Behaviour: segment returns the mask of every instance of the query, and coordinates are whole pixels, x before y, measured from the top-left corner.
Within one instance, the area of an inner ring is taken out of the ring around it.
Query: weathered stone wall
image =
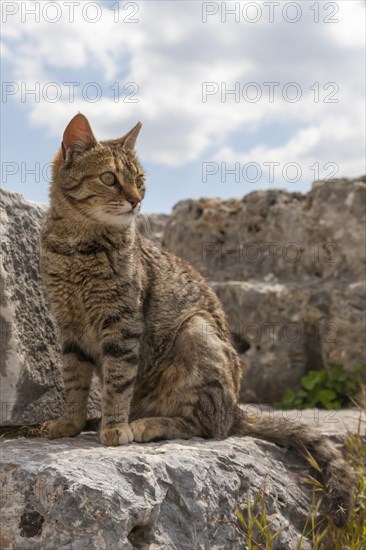
[[[210,280],[216,281],[260,279],[283,282],[287,281],[302,282],[313,279],[320,281],[332,279],[349,283],[364,278],[366,265],[365,226],[366,179],[349,180],[348,179],[315,182],[312,189],[307,195],[276,190],[252,192],[241,199],[222,200],[216,199],[187,200],[178,203],[174,208],[163,235],[163,245],[189,261]]]
[[[366,178],[317,181],[307,195],[277,190],[253,192],[241,199],[222,200],[216,199],[187,200],[176,204],[164,232],[162,244],[190,262],[211,281],[224,306],[237,349],[241,356],[245,377],[243,381],[241,396],[243,401],[274,403],[281,400],[285,387],[298,388],[302,376],[310,369],[328,368],[339,362],[348,370],[366,364],[365,323],[366,305],[365,268]]]
[[[314,282],[302,283],[271,283],[251,280],[250,282],[231,281],[216,283],[211,283],[223,304],[229,319],[231,332],[244,369],[241,396],[242,402],[260,402],[275,403],[280,401],[286,388],[298,388],[301,377],[309,370],[318,370],[339,363],[352,370],[354,365],[365,365],[365,340],[363,336],[366,309],[365,298],[366,286],[364,282],[352,283],[341,288],[329,282],[321,284]]]
[[[57,415],[62,409],[63,398],[60,371],[60,352],[56,327],[45,296],[39,271],[38,235],[45,210],[43,206],[28,202],[19,194],[1,191],[1,314],[0,318],[1,340],[0,366],[1,370],[1,424],[30,424]]]

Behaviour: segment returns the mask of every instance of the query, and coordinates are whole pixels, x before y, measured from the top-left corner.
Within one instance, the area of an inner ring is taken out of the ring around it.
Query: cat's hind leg
[[[214,326],[201,315],[197,315],[187,321],[176,338],[169,354],[164,359],[157,370],[136,385],[130,424],[135,441],[144,442],[162,439],[187,439],[191,437],[222,438],[228,436],[235,417],[236,403],[229,344],[217,334]]]

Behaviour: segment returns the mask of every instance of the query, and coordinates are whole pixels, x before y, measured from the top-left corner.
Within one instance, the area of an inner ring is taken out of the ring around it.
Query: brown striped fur
[[[252,418],[238,407],[241,370],[238,357],[233,347],[224,313],[218,298],[198,272],[183,260],[141,236],[136,229],[136,219],[145,191],[145,181],[142,168],[133,149],[140,124],[119,140],[97,142],[86,118],[80,114],[72,119],[65,131],[62,146],[54,160],[50,193],[51,203],[41,234],[41,266],[45,283],[59,327],[63,349],[63,374],[66,392],[64,417],[49,424],[49,437],[54,438],[75,435],[81,431],[86,421],[86,405],[93,368],[100,373],[103,383],[100,440],[106,445],[190,437],[223,438],[229,435],[250,435],[311,452],[323,468],[329,487],[331,516],[338,526],[346,523],[352,500],[353,475],[340,454],[329,440],[306,426],[281,419]]]

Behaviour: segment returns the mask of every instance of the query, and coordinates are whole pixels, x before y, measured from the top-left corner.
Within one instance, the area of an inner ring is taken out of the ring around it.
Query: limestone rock
[[[0,319],[1,327],[1,424],[32,424],[61,414],[63,403],[62,385],[60,373],[60,352],[56,327],[45,296],[39,271],[38,235],[45,210],[43,206],[24,200],[21,195],[1,190],[1,197],[1,315]]]
[[[226,282],[224,283],[212,283],[213,288],[222,302],[229,319],[229,325],[235,346],[241,358],[244,369],[244,375],[242,383],[241,398],[243,402],[259,402],[268,403],[279,402],[286,388],[299,387],[301,377],[308,371],[306,347],[310,337],[304,314],[307,297],[301,288],[289,289],[286,285],[255,282]],[[316,340],[312,349],[319,345]]]
[[[228,316],[230,329],[235,346],[241,358],[244,371],[241,394],[241,402],[275,403],[281,401],[285,388],[299,389],[301,377],[311,370],[328,369],[338,363],[351,373],[355,366],[365,365],[365,346],[366,284],[361,282],[335,286],[328,282],[320,286],[314,282],[281,284],[258,281],[243,282],[235,281],[219,282],[211,284],[221,301]]]
[[[273,549],[296,548],[310,508],[309,492],[300,480],[308,471],[305,463],[297,454],[269,443],[247,437],[231,438],[221,441],[205,441],[198,438],[146,444],[136,444],[115,448],[101,446],[92,432],[77,437],[50,441],[46,439],[7,439],[2,441],[1,457],[2,516],[1,549],[9,550],[97,549],[193,550],[237,550],[245,548],[244,538],[238,532],[234,524],[238,510],[245,514],[247,499],[252,500],[261,490],[267,503],[268,518],[274,531],[285,530],[275,539]],[[322,431],[330,425],[340,439],[345,436],[342,414],[347,416],[346,426],[357,429],[360,412],[354,411],[336,412],[334,418],[330,412],[308,411],[307,421]],[[264,408],[260,414],[274,414],[270,409]],[[310,548],[310,544],[304,541],[302,549]]]
[[[270,277],[281,282],[315,278],[319,281],[335,278],[350,282],[359,280],[364,277],[366,264],[365,227],[366,215],[364,206],[366,197],[366,178],[333,180],[316,182],[310,192],[306,195],[278,190],[255,191],[240,199],[221,200],[217,199],[188,200],[177,203],[164,230],[163,245],[190,262],[202,273],[211,280],[216,281],[259,279]]]

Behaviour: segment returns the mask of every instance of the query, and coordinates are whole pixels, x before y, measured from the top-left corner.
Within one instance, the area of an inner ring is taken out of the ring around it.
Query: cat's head
[[[97,142],[87,118],[81,114],[77,114],[69,123],[64,132],[61,148],[54,160],[53,173],[53,183],[51,189],[51,201],[57,196],[57,209],[65,209],[81,219],[107,225],[125,226],[130,224],[140,211],[141,203],[145,193],[145,179],[143,170],[134,151],[135,143],[141,127],[140,122],[126,134],[119,139]]]

